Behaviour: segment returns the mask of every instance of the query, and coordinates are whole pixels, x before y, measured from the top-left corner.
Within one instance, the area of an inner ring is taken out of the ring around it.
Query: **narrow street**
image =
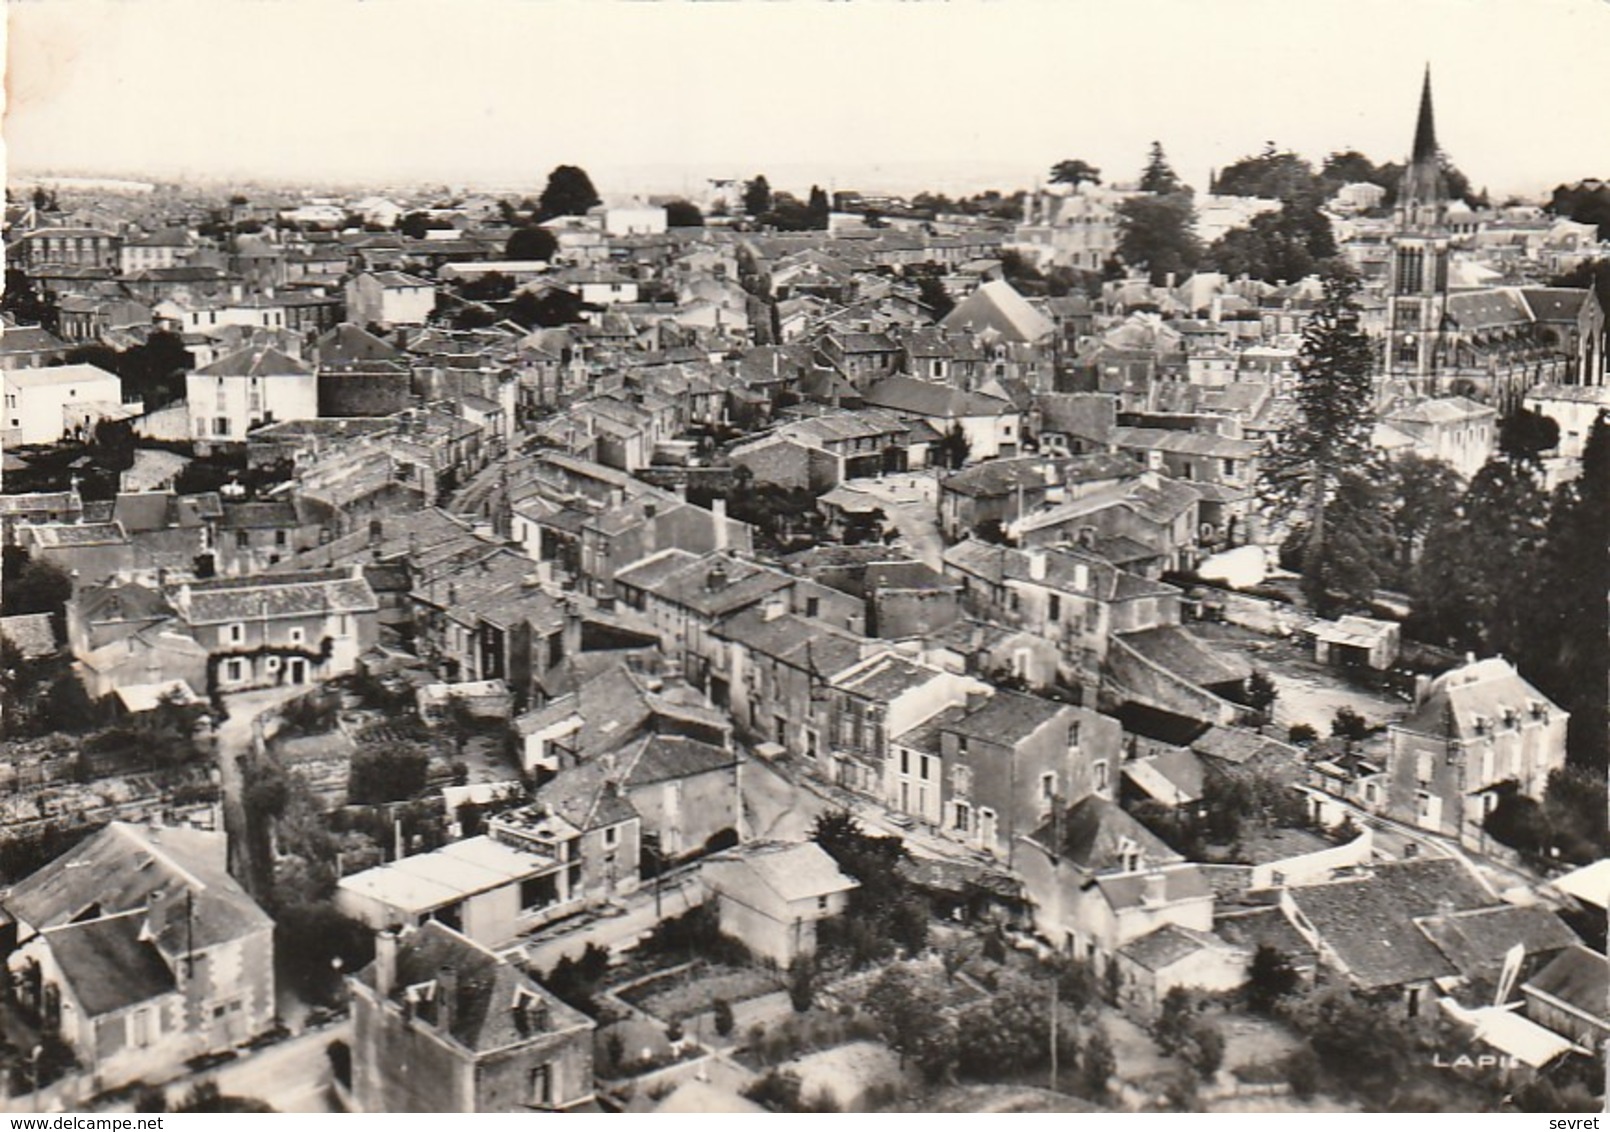
[[[244,782],[242,759],[251,755],[258,720],[267,713],[308,690],[305,686],[284,686],[225,697],[228,718],[215,731],[216,753],[219,768],[221,801],[228,848],[230,873],[250,891],[256,877],[260,875],[251,856],[253,851],[248,832],[243,800]]]
[[[846,480],[844,486],[853,488],[877,499],[883,507],[890,522],[899,533],[900,543],[917,559],[936,570],[941,569],[945,544],[938,527],[938,485],[937,472],[900,473],[883,477]]]

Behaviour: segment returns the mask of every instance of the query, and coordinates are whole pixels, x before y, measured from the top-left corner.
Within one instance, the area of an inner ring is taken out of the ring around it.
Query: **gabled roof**
[[[434,994],[443,993],[438,981],[444,969],[453,971],[458,992],[450,1010],[450,1032],[453,1038],[476,1054],[491,1054],[523,1045],[548,1042],[554,1034],[593,1028],[591,1020],[553,995],[513,963],[435,920],[402,932],[397,945],[397,966],[390,999],[401,1003],[412,988],[430,985]],[[529,1010],[523,1015],[517,1007],[522,1000],[541,1005],[545,1024],[539,1028],[533,1027]],[[375,968],[372,963],[356,977],[375,987]]]
[[[1416,918],[1491,906],[1495,902],[1462,862],[1452,859],[1418,859],[1381,863],[1367,876],[1286,890],[1289,899],[1329,952],[1360,988],[1371,989],[1439,978],[1457,973],[1455,968],[1414,923]]]
[[[1505,713],[1511,713],[1516,721],[1525,721],[1538,712],[1554,718],[1561,710],[1519,675],[1508,661],[1496,657],[1477,661],[1441,675],[1433,681],[1419,707],[1393,728],[1441,739],[1470,738],[1509,726]]]
[[[1072,866],[1086,872],[1122,870],[1126,850],[1139,853],[1148,864],[1179,861],[1181,856],[1118,805],[1098,795],[1090,795],[1074,804],[1059,823],[1047,822],[1029,836],[1031,840],[1068,861]],[[1056,835],[1060,823],[1060,844]]]
[[[315,344],[315,354],[320,365],[339,364],[368,361],[400,361],[405,356],[403,352],[385,340],[352,323],[341,323],[318,338]]]
[[[247,347],[229,354],[208,366],[195,371],[198,375],[228,377],[256,376],[261,377],[310,375],[314,371],[304,363],[272,347]]]
[[[3,906],[20,921],[38,930],[64,925],[93,907],[107,915],[141,909],[148,910],[148,932],[168,956],[182,955],[191,943],[198,949],[271,929],[272,922],[227,872],[224,834],[183,828],[150,828],[114,821],[101,831],[16,884]]]
[[[1103,897],[1113,910],[1118,912],[1150,905],[1154,899],[1162,905],[1213,897],[1213,893],[1202,870],[1195,863],[1181,862],[1149,868],[1146,872],[1134,871],[1096,875],[1094,882]]]
[[[986,282],[960,303],[942,320],[941,325],[947,329],[993,330],[1006,339],[1030,343],[1038,342],[1055,332],[1054,324],[1031,304],[1005,280]]]
[[[712,863],[719,861],[719,872],[725,872],[735,867],[746,870],[785,902],[801,901],[859,888],[859,882],[843,874],[835,860],[814,841],[796,843],[770,842],[752,842],[712,859]]]
[[[284,617],[316,614],[369,612],[378,609],[377,599],[362,576],[345,569],[311,570],[184,583],[168,591],[178,595],[177,603],[184,620],[193,625],[231,622],[256,617]]]
[[[1245,680],[1250,672],[1250,666],[1238,657],[1214,651],[1181,626],[1164,625],[1142,631],[1118,635],[1117,639],[1143,657],[1193,684],[1206,688]]]
[[[864,399],[868,405],[922,416],[954,420],[965,417],[991,417],[1017,413],[1016,407],[1008,400],[965,391],[955,387],[903,376],[884,378],[866,391]]]

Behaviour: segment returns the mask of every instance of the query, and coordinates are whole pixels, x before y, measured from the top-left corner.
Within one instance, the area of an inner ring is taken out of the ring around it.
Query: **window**
[[[305,644],[305,630],[300,627],[293,627],[288,632],[289,643],[293,646],[301,646]]]
[[[819,895],[817,898],[817,911],[825,914],[829,908],[829,897],[826,895]]]
[[[285,530],[281,529],[275,531],[275,545],[278,547],[285,547],[288,543],[288,535]]]
[[[1040,775],[1040,789],[1042,800],[1049,802],[1055,800],[1057,789],[1057,776],[1055,772],[1045,772]]]
[[[1100,759],[1093,764],[1095,783],[1095,790],[1100,791],[1108,790],[1109,780],[1108,762]]]
[[[545,1064],[530,1070],[529,1087],[529,1104],[537,1108],[549,1108],[553,1106],[552,1076],[551,1066]]]
[[[1236,472],[1236,464],[1234,459],[1227,458],[1223,460],[1223,475],[1226,479],[1235,477]]]
[[[910,752],[903,749],[900,753],[900,773],[903,775],[909,775],[910,771],[909,758]]]
[[[250,545],[250,538],[249,531],[244,530],[236,531],[236,549],[249,549]]]
[[[245,639],[245,627],[243,623],[236,623],[228,626],[226,632],[227,638],[230,645],[240,645],[244,643]]]
[[[619,833],[619,826],[611,826],[604,831],[604,842],[606,846],[614,846],[618,843]]]
[[[149,1045],[151,1041],[150,1024],[150,1011],[142,1008],[135,1011],[130,1020],[130,1044],[138,1048],[143,1048]]]
[[[226,679],[232,683],[239,683],[245,680],[245,662],[237,658],[226,661]]]
[[[1049,597],[1048,612],[1048,619],[1054,623],[1060,622],[1061,618],[1061,595],[1052,593]]]
[[[971,768],[963,765],[958,765],[953,768],[952,777],[952,789],[955,794],[966,795],[970,793],[971,783]]]
[[[216,417],[214,424],[215,424],[214,435],[222,437],[229,435],[230,430],[229,425],[229,421],[227,417]]]
[[[955,831],[964,833],[969,831],[971,823],[971,808],[967,803],[957,802],[954,807],[953,827]]]
[[[930,780],[930,757],[926,755],[921,755],[919,761],[919,778],[924,781]]]
[[[809,617],[818,617],[820,606],[820,598],[815,596],[811,596],[806,598],[806,615]]]

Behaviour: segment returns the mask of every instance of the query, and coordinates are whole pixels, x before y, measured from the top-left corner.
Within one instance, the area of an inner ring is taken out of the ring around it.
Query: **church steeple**
[[[1436,160],[1438,148],[1435,135],[1430,68],[1428,63],[1425,71],[1412,154],[1412,160],[1417,163],[1426,160]]]
[[[1448,201],[1445,177],[1435,131],[1429,63],[1425,71],[1411,156],[1400,183],[1398,197],[1398,217],[1400,229],[1426,231],[1441,229],[1445,223]]]

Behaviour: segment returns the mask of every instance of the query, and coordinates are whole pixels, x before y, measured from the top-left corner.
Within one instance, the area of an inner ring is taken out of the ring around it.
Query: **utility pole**
[[[1049,1087],[1052,1092],[1057,1091],[1059,1066],[1058,1059],[1058,1017],[1060,982],[1060,974],[1053,974],[1052,984],[1050,1022],[1049,1033],[1049,1058],[1050,1066]]]

